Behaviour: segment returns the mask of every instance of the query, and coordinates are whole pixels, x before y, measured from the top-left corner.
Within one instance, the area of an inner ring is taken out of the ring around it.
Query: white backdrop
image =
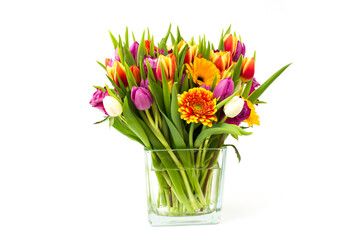
[[[360,21],[356,1],[184,1],[175,2],[165,1],[9,1],[0,3],[1,36],[0,41],[1,110],[0,129],[0,239],[135,239],[142,237],[149,239],[217,239],[228,235],[233,239],[359,239],[360,212],[359,113],[358,103],[360,40],[358,26]],[[294,62],[260,99],[269,102],[257,108],[261,123],[261,127],[254,127],[252,136],[242,137],[235,143],[242,155],[242,162],[238,164],[234,153],[229,151],[225,185],[222,222],[218,225],[202,226],[154,228],[147,223],[143,149],[106,125],[92,125],[102,118],[102,114],[88,104],[94,90],[91,85],[104,85],[107,81],[103,70],[95,63],[113,55],[113,47],[107,31],[124,35],[126,24],[139,40],[143,29],[149,27],[157,43],[163,38],[171,21],[174,31],[178,24],[185,40],[203,33],[217,46],[221,30],[231,24],[233,30],[240,34],[247,48],[247,55],[257,50],[256,78],[261,83],[282,66],[290,62]]]

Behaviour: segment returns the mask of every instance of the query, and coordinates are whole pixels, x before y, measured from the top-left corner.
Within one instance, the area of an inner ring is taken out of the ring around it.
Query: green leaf
[[[206,50],[204,54],[204,58],[208,60],[210,59],[210,54],[211,50],[210,43],[209,41],[206,49]]]
[[[126,136],[130,139],[135,141],[139,143],[144,146],[140,139],[132,132],[122,120],[121,121],[119,117],[115,118],[114,119],[113,127],[121,133]]]
[[[109,29],[109,32],[112,42],[114,46],[114,49],[116,49],[118,45],[118,41],[116,39],[110,31]]]
[[[234,82],[235,90],[237,86],[238,86],[241,72],[243,56],[241,54],[240,57],[238,61],[236,63],[233,69],[232,78]]]
[[[288,64],[283,67],[275,73],[267,80],[257,89],[248,97],[248,100],[252,103],[254,103],[262,94],[275,80],[286,68],[292,64],[291,62],[290,64]]]
[[[246,99],[248,96],[252,85],[253,79],[247,82],[244,90],[242,94],[242,97]]]
[[[184,93],[182,92],[190,90],[189,89],[189,73],[187,74],[186,75],[182,83],[181,89],[180,93]]]
[[[139,65],[143,63],[140,62],[141,58],[142,60],[145,54],[145,31],[144,31],[140,42],[139,45],[137,56],[138,64],[138,66],[141,66]]]
[[[123,107],[123,114],[127,124],[130,130],[132,130],[141,141],[145,147],[150,148],[151,148],[151,146],[148,138],[143,128],[139,122],[136,115],[131,109],[129,105],[128,98],[129,95],[125,97]]]
[[[224,51],[225,47],[224,46],[224,39],[223,41],[224,33],[223,35],[224,31],[223,29],[221,36],[218,48],[218,50],[223,51]]]
[[[172,92],[171,105],[171,119],[174,124],[179,132],[181,136],[181,138],[184,138],[184,134],[183,132],[184,128],[183,126],[183,122],[180,117],[180,114],[178,110],[179,106],[178,107],[177,87],[175,83],[173,86]]]
[[[103,67],[106,72],[106,68],[105,65],[98,61],[96,62],[102,67]]]
[[[119,36],[119,41],[118,48],[118,52],[121,63],[124,63],[125,61],[124,53],[124,49],[122,43],[122,41],[120,35]]]
[[[150,56],[154,58],[155,58],[154,44],[154,40],[153,35],[151,39],[150,50]]]
[[[146,75],[144,67],[144,65],[142,64],[140,64],[140,71],[141,79],[145,79],[144,80],[146,79]],[[141,59],[141,61],[143,64],[143,59]]]
[[[233,147],[234,150],[237,156],[239,162],[240,164],[241,158],[240,153],[239,152],[235,145],[231,144],[225,144],[222,146],[226,146]]]
[[[149,87],[152,94],[155,99],[158,106],[162,111],[165,111],[164,99],[163,95],[163,91],[161,87],[150,78],[148,78],[149,83]]]
[[[240,127],[236,125],[224,123],[219,123],[221,124],[217,124],[210,128],[208,128],[200,132],[200,133],[197,137],[194,144],[195,147],[200,147],[201,143],[208,137],[219,134],[225,134],[244,135],[248,135],[252,134],[251,132],[247,132],[245,131]]]
[[[225,33],[225,35],[230,33],[231,29],[231,23],[230,25]]]
[[[95,124],[99,124],[103,122],[104,122],[109,119],[109,116],[106,116],[104,119],[94,123]]]
[[[109,128],[111,128],[113,126],[114,122],[114,117],[110,117],[109,120]]]
[[[133,32],[132,31],[133,42],[136,42],[136,39]]]
[[[255,101],[254,104],[267,104],[267,102],[263,101]]]
[[[163,93],[164,103],[165,107],[165,111],[168,116],[170,116],[170,93],[168,84],[164,69],[163,64],[161,64],[162,83]]]
[[[126,25],[125,38],[125,45],[128,49],[129,47],[129,41],[128,32],[128,28]]]
[[[131,90],[133,86],[137,87],[137,84],[134,76],[130,69],[130,68],[126,62],[125,63],[124,65],[125,69],[126,75],[129,86],[130,91]]]
[[[179,43],[182,39],[179,28],[177,25],[177,40],[175,40]]]
[[[125,55],[125,62],[130,66],[137,65],[134,58],[131,53],[128,46],[125,45],[124,49]]]
[[[213,92],[216,86],[217,79],[217,75],[215,75],[212,85],[211,89],[212,89]]]
[[[109,80],[114,88],[116,89],[122,99],[124,98],[125,94],[125,92],[117,86],[113,80],[108,76],[106,75]],[[118,79],[120,79],[119,77],[118,75]],[[121,80],[118,82],[122,82]]]

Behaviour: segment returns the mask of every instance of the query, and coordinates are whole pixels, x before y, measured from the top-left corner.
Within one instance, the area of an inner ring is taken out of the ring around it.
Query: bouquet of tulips
[[[229,135],[237,139],[241,135],[249,135],[245,128],[260,124],[255,106],[264,102],[258,99],[269,86],[290,64],[283,67],[261,85],[254,79],[256,55],[245,57],[245,46],[240,37],[231,33],[230,27],[222,34],[217,48],[204,37],[200,36],[197,43],[193,39],[186,41],[181,35],[178,28],[175,35],[171,34],[171,24],[165,36],[157,45],[147,29],[138,43],[132,33],[133,43],[129,43],[129,35],[127,27],[124,40],[109,33],[115,50],[115,58],[106,58],[104,63],[98,62],[103,68],[111,85],[97,86],[90,103],[94,107],[100,109],[106,116],[101,122],[108,120],[110,125],[129,138],[143,145],[145,149],[199,149],[197,153],[176,154],[166,151],[153,154],[153,164],[159,168],[172,169],[167,172],[158,175],[159,183],[165,185],[166,191],[160,194],[162,204],[169,207],[180,206],[173,211],[192,213],[202,210],[210,204],[206,200],[208,171],[188,171],[183,169],[193,169],[200,167],[209,169],[216,165],[216,161],[206,161],[217,156],[206,156],[203,149],[221,148]],[[179,169],[180,173],[173,173],[173,169]],[[167,44],[171,39],[171,45]]]

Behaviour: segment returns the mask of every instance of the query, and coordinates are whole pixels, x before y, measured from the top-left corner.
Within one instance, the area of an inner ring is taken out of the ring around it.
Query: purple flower
[[[245,50],[246,52],[245,44],[240,42],[239,40],[237,43],[237,48],[235,53],[233,57],[233,61],[236,62],[237,62],[240,57],[240,55],[243,55],[244,58],[245,54]]]
[[[142,110],[146,110],[150,108],[153,102],[152,97],[150,93],[146,88],[142,87],[136,87],[134,85],[131,91],[131,99],[134,103],[137,109]]]
[[[211,87],[207,85],[202,85],[198,87],[203,88],[207,90],[211,91]]]
[[[244,105],[242,110],[236,117],[232,118],[227,118],[225,121],[225,123],[231,124],[238,125],[244,120],[248,119],[250,115],[251,111],[251,110],[248,106],[246,101],[244,101]],[[224,112],[223,114],[222,112],[222,116],[225,116]],[[221,116],[220,118],[222,118]]]
[[[186,76],[186,73],[184,73],[183,72],[182,77],[180,84],[179,89],[182,89],[183,82]]]
[[[234,84],[233,80],[229,77],[220,81],[214,90],[214,98],[219,98],[218,102],[220,102],[233,94],[234,90]]]
[[[115,53],[115,60],[120,62],[120,60],[119,53],[117,52],[119,52],[118,49],[119,48],[116,48]]]
[[[137,56],[139,45],[139,43],[138,42],[134,42],[130,47],[129,50],[132,55],[134,58],[135,62],[137,62]]]
[[[148,90],[149,90],[148,85],[149,87],[149,82],[147,78],[146,79],[144,82],[143,78],[140,83],[140,87],[144,88]]]
[[[157,58],[147,57],[144,59],[143,65],[144,65],[145,74],[147,75],[148,73],[147,65],[147,61],[145,60],[148,60],[153,72],[153,73],[156,79],[157,74],[156,76],[156,72],[157,62],[158,62]]]
[[[249,95],[253,92],[254,92],[256,88],[260,86],[260,85],[256,80],[254,77],[252,83],[249,93]]]
[[[109,96],[108,91],[107,93],[106,89],[104,93],[101,89],[97,89],[89,103],[93,106],[92,107],[98,108],[99,110],[103,112],[107,115],[108,115],[106,111],[105,110],[103,103],[103,99],[107,96]]]

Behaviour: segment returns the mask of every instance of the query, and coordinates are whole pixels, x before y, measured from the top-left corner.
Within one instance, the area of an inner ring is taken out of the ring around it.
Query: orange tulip
[[[254,58],[250,58],[246,57],[242,60],[242,65],[241,74],[240,76],[242,81],[245,82],[247,82],[253,79],[255,71],[255,62]]]
[[[194,43],[191,45],[183,40],[178,44],[178,52],[180,53],[186,45],[189,47],[185,55],[184,62],[184,64],[194,63],[193,62],[198,52],[198,45]],[[168,51],[174,50],[174,45],[170,45],[172,46],[168,47]]]
[[[173,80],[175,74],[175,70],[177,66],[176,62],[176,58],[174,54],[173,53],[166,56],[160,55],[158,59],[156,71],[157,76],[162,82],[161,66],[162,64],[165,73],[166,79],[168,82],[172,80]]]
[[[237,48],[238,41],[237,37],[232,35],[233,34],[226,34],[223,39],[224,41],[224,43],[225,51],[229,51],[230,52],[232,57],[234,56]]]
[[[130,69],[135,78],[136,82],[136,83],[139,87],[141,79],[140,69],[136,66],[134,65],[130,67]]]
[[[109,77],[114,81],[116,85],[120,87],[118,76],[120,77],[120,79],[126,88],[128,85],[125,69],[123,65],[120,62],[109,59],[106,59],[105,62],[107,72]]]
[[[225,51],[221,52],[217,52],[211,51],[210,56],[210,61],[212,61],[221,72],[227,69],[231,66],[232,62],[232,56],[230,52]]]

